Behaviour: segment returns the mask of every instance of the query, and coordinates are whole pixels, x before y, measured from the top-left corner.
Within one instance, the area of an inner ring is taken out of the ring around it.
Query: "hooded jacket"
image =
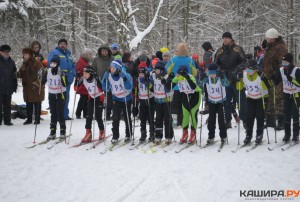
[[[103,45],[102,44],[98,50],[98,56],[95,57],[92,63],[92,65],[96,71],[99,78],[102,78],[105,72],[109,68],[110,64],[114,59],[114,56],[113,58],[112,53],[109,46],[106,44]],[[108,55],[109,56],[105,57],[101,54],[101,50],[103,49],[107,49],[108,51]]]

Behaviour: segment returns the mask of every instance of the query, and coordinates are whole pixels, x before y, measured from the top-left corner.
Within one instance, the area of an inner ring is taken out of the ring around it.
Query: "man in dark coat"
[[[239,92],[236,89],[236,81],[241,79],[243,71],[245,68],[246,59],[245,54],[242,48],[235,43],[230,32],[226,32],[222,35],[223,43],[222,47],[217,50],[216,55],[215,62],[219,65],[221,70],[224,72],[230,83],[230,87],[226,87],[226,98],[225,107],[226,127],[231,129],[232,109],[232,100],[238,104],[240,104],[239,108],[240,118],[243,122],[245,129],[246,127],[246,115],[247,111],[246,106],[246,102],[245,89]]]
[[[12,48],[8,45],[4,45],[0,46],[0,125],[2,125],[2,120],[4,115],[4,125],[10,126],[14,124],[11,123],[11,100],[13,92],[16,92],[17,89],[16,68],[15,62],[12,60],[9,54]],[[2,112],[3,110],[3,114],[2,116]]]

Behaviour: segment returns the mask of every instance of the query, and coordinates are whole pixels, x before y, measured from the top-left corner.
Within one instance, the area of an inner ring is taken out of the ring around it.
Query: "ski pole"
[[[273,101],[275,113],[275,128],[274,126],[275,134],[275,143],[277,143],[277,129],[276,131],[277,125],[277,117],[278,119],[277,114],[275,109],[276,105],[275,92],[275,85],[273,81]],[[268,139],[268,145],[269,143],[269,137]]]
[[[224,100],[222,87],[222,83],[220,80],[220,87],[222,99],[222,108],[224,109],[222,109],[224,121],[224,125],[226,123],[225,110],[225,108],[224,103],[223,98]],[[227,141],[227,146],[229,144],[228,141],[228,135],[226,139]],[[225,126],[226,133],[227,135],[227,130]],[[221,81],[221,78],[220,79]]]
[[[241,92],[241,88],[240,83],[241,83],[239,80],[239,93],[238,97],[239,96],[238,101],[238,105],[239,117],[240,115],[240,102]],[[238,123],[238,145],[240,145],[240,120]]]
[[[35,127],[34,138],[33,143],[36,143],[35,139],[36,141],[37,127],[38,123],[37,122],[39,115],[40,117],[41,102],[39,102],[36,110],[38,111],[35,113]],[[41,80],[42,79],[38,78],[39,82],[39,95],[41,91],[41,84],[42,86],[41,81]]]
[[[133,116],[133,122],[132,137],[133,137],[132,141],[132,145],[134,145],[134,140],[135,126],[135,116]],[[137,86],[134,91],[134,108],[137,107],[137,97],[136,99],[137,93]]]
[[[200,118],[200,136],[199,143],[199,147],[201,147],[202,132],[202,130],[203,124],[202,126],[203,122],[203,113],[201,113]],[[204,107],[203,100],[204,99],[201,99],[202,103],[201,104],[201,109],[203,112],[203,105]],[[204,89],[204,82],[203,84],[202,87],[203,85],[202,89]]]
[[[78,89],[78,86],[79,82],[77,77],[77,81],[75,95],[73,105],[72,113],[71,118],[71,120],[69,132],[68,142],[65,138],[65,143],[68,144],[69,144],[71,135],[72,126],[74,115],[75,106],[77,93]]]
[[[151,132],[154,133],[154,123],[153,124],[151,109],[150,104],[150,100],[149,95],[150,97],[149,83],[148,84],[147,88],[147,92],[148,96],[147,94],[148,109],[149,118],[150,124],[149,122],[150,126],[149,125],[150,129],[150,134]],[[151,131],[152,129],[153,131]],[[151,134],[150,135],[151,137]]]
[[[93,106],[93,130],[92,134],[93,138],[92,137],[93,141],[95,138],[94,136],[95,134],[95,127],[96,113],[95,114],[96,110],[96,91],[97,85],[97,81],[96,79],[98,78],[94,78],[94,83],[95,81],[94,87]],[[94,141],[93,142],[94,145]]]
[[[263,92],[262,81],[261,84],[261,90],[262,88],[261,92],[262,96],[263,108],[265,114],[266,109],[265,111],[265,102]],[[270,144],[268,130],[267,126],[266,128],[268,143],[269,144]],[[275,139],[275,143],[278,143],[276,141]]]
[[[134,145],[134,137],[131,135],[134,135],[131,130],[129,118],[128,111],[127,103],[126,96],[124,98],[125,102],[125,106],[127,119],[127,122],[129,130],[130,136],[132,139],[132,145]],[[123,80],[123,84],[124,82],[123,78],[121,78],[121,79]]]
[[[171,120],[172,122],[171,115],[172,104],[171,99],[172,101],[171,96],[167,96],[167,93],[165,87],[164,87],[166,98],[167,103],[166,103],[169,115],[169,127],[168,125],[169,129],[169,134],[171,131]],[[176,142],[175,135],[176,134],[173,134],[174,142]],[[170,92],[171,92],[173,87],[171,86],[173,85],[171,82]],[[170,101],[168,105],[168,100]],[[170,134],[169,135],[170,137]]]
[[[104,112],[105,110],[104,117],[104,123],[105,121],[104,126],[104,133],[106,137],[107,120],[107,99],[108,89],[107,91],[108,85],[108,79],[107,81],[108,77],[106,80],[106,84],[105,99],[105,108]],[[104,144],[106,147],[106,138],[104,138]]]

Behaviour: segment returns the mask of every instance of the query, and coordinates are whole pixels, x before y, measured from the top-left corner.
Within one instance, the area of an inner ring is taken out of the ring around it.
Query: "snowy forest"
[[[265,36],[265,32],[272,27],[277,29],[286,42],[289,51],[299,56],[300,28],[300,0],[185,0],[146,0],[142,1],[132,0],[50,0],[44,1],[40,0],[0,0],[0,6],[1,29],[0,34],[0,44],[7,43],[13,48],[12,56],[16,61],[21,60],[21,50],[35,40],[41,41],[42,47],[42,53],[45,55],[56,46],[59,39],[64,37],[68,40],[70,49],[76,58],[86,46],[96,51],[102,43],[119,43],[122,50],[129,50],[135,53],[142,50],[152,54],[164,46],[173,51],[178,42],[185,41],[189,44],[191,53],[202,53],[201,44],[205,41],[210,41],[216,50],[222,43],[221,36],[224,31],[230,31],[237,43],[243,47],[246,53],[253,53],[255,46],[259,45]]]

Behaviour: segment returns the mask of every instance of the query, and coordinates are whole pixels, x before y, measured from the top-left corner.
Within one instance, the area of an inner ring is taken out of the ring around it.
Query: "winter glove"
[[[236,80],[239,81],[243,78],[243,72],[238,72],[236,76]]]
[[[127,79],[125,74],[126,73],[120,72],[119,76],[124,79],[122,80],[124,81],[128,80]]]
[[[103,76],[104,81],[105,80],[109,77],[109,73],[107,72],[106,71],[104,75]]]
[[[76,80],[79,80],[81,76],[80,72],[79,70],[76,74]]]
[[[148,82],[150,77],[150,73],[149,72],[145,72],[144,77],[145,78],[145,82]]]
[[[165,78],[162,78],[161,81],[162,84],[165,85],[167,84],[165,83],[167,83]]]
[[[205,72],[204,72],[200,74],[200,79],[201,81],[205,79],[207,76]]]
[[[218,70],[217,72],[217,76],[221,78],[222,79],[224,79],[224,73],[222,71]]]
[[[284,69],[284,74],[287,78],[287,80],[291,82],[293,78],[290,76],[290,74],[289,69]]]
[[[173,80],[175,76],[173,72],[171,72],[168,77],[168,80]]]
[[[32,90],[35,91],[39,89],[40,87],[39,83],[35,81],[36,82],[32,82]]]
[[[132,113],[135,118],[138,114],[138,107],[133,107],[132,112]]]

